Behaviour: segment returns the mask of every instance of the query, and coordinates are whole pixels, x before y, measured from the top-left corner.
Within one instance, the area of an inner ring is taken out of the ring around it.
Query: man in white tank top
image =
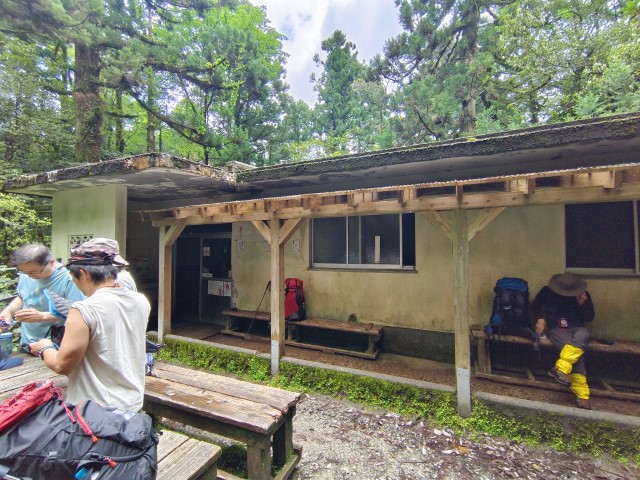
[[[73,248],[67,266],[77,286],[87,298],[72,305],[67,318],[64,337],[58,351],[49,339],[43,339],[30,345],[31,351],[38,354],[51,370],[68,376],[67,401],[73,404],[90,399],[102,404],[136,412],[142,408],[145,378],[145,335],[150,308],[149,302],[144,295],[119,286],[116,282],[120,258],[106,239],[99,238],[90,240]]]

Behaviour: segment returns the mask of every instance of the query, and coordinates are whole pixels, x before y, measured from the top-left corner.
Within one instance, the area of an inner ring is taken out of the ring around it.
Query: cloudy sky
[[[358,59],[367,63],[376,53],[381,53],[384,43],[387,39],[396,35],[401,31],[397,18],[394,0],[250,0],[256,5],[264,5],[267,9],[267,16],[274,28],[288,38],[284,42],[284,51],[289,54],[286,67],[287,71],[286,81],[290,84],[290,94],[295,98],[302,99],[312,106],[316,101],[316,95],[309,80],[310,73],[318,72],[313,61],[314,54],[321,53],[321,42],[338,29],[345,33],[347,40],[355,44],[358,52]]]

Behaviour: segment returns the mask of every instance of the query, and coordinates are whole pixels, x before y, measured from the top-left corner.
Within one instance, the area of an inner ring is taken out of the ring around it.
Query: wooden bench
[[[375,359],[379,352],[378,344],[383,332],[383,327],[369,323],[345,322],[314,318],[308,318],[301,321],[287,321],[287,340],[285,344],[323,351],[343,354],[371,359]],[[363,335],[367,337],[367,347],[365,351],[350,350],[342,348],[325,346],[300,341],[299,338],[300,329],[311,328],[323,330],[328,330],[352,334]]]
[[[371,359],[375,359],[380,351],[378,345],[382,335],[383,327],[370,323],[346,322],[316,318],[308,318],[304,320],[286,321],[286,339],[285,344],[305,348]],[[307,328],[319,329],[366,336],[368,345],[364,351],[323,345],[301,341],[301,330]],[[270,313],[241,310],[223,310],[226,320],[226,327],[220,333],[254,339],[258,338],[267,340],[268,337],[253,335],[249,332],[239,330],[238,318],[248,321],[270,322]]]
[[[507,344],[526,345],[533,349],[533,342],[529,339],[523,337],[510,335],[496,335],[489,339],[481,328],[471,328],[472,339],[477,340],[478,348],[478,363],[475,370],[475,376],[479,378],[520,385],[525,385],[561,391],[565,391],[566,387],[546,381],[537,380],[529,369],[525,369],[526,379],[512,377],[505,375],[498,374],[492,371],[491,356],[491,351],[486,342],[494,342]],[[611,344],[600,343],[597,339],[592,338],[588,346],[587,351],[603,353],[634,355],[640,355],[640,343],[625,341],[616,341]],[[608,381],[598,379],[605,389],[591,388],[591,395],[605,397],[640,401],[640,394],[631,392],[616,391]],[[552,348],[554,344],[547,338],[542,338],[539,347]]]
[[[216,445],[199,440],[171,430],[162,430],[158,447],[158,469],[157,480],[217,480],[217,471],[216,462],[221,454],[221,448]]]
[[[271,479],[272,463],[280,468],[277,479],[287,479],[300,460],[301,449],[293,446],[293,421],[296,405],[301,398],[301,394],[255,384],[223,376],[164,363],[158,361],[154,367],[160,378],[147,377],[144,406],[146,412],[157,417],[162,417],[244,443],[247,448],[247,466],[249,478],[259,480]]]
[[[241,310],[232,310],[228,309],[221,312],[225,317],[225,328],[220,332],[222,333],[248,339],[263,339],[268,340],[268,337],[257,335],[251,335],[251,328],[253,321],[270,323],[270,314],[262,312]],[[241,323],[246,325],[249,324],[248,331],[241,330]],[[242,322],[237,321],[242,319]]]

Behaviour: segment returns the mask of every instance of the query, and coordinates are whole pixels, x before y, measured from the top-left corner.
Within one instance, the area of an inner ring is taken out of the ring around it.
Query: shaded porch
[[[438,362],[412,357],[385,353],[381,353],[376,360],[365,359],[288,346],[283,361],[300,362],[322,368],[339,370],[388,380],[400,383],[407,383],[428,388],[454,392],[456,387],[456,370],[454,364]],[[629,416],[640,418],[640,401],[634,401],[608,398],[592,397],[593,411],[585,411],[574,408],[574,395],[569,391],[560,391],[499,383],[488,380],[475,378],[472,374],[471,384],[473,395],[477,398],[506,406],[511,405],[525,406],[532,401],[532,407],[544,411],[566,414],[573,412],[579,416],[596,419],[613,414],[617,422],[622,421]],[[195,323],[186,325],[174,326],[172,333],[168,338],[179,337],[186,341],[193,340],[221,348],[243,349],[245,353],[253,354],[268,358],[270,354],[270,342],[262,339],[246,339],[219,334],[222,326],[216,325]],[[548,382],[551,388],[556,385],[549,377]],[[515,379],[518,374],[513,373]]]

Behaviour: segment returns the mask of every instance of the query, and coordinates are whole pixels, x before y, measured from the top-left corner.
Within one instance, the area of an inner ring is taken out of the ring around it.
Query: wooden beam
[[[453,240],[452,234],[453,226],[452,221],[437,212],[431,211],[423,211],[419,213],[431,223],[445,233],[450,240]]]
[[[186,225],[182,224],[175,224],[169,227],[166,233],[165,238],[165,246],[172,247],[184,229]]]
[[[281,228],[279,234],[279,239],[278,244],[283,245],[290,239],[297,230],[303,220],[302,218],[295,218],[290,219],[289,218]]]
[[[271,246],[270,259],[271,281],[271,372],[272,375],[278,375],[280,367],[280,358],[284,355],[285,341],[284,293],[284,245],[279,243],[280,233],[280,220],[275,219],[270,222],[270,242]]]
[[[370,202],[363,202],[353,206],[349,206],[345,197],[344,203],[329,205],[318,205],[319,199],[309,200],[309,208],[299,207],[283,208],[275,212],[262,212],[244,213],[235,215],[223,214],[205,218],[192,216],[181,219],[172,218],[164,218],[153,220],[153,226],[171,225],[182,222],[187,225],[218,223],[228,223],[244,221],[298,218],[315,218],[358,215],[391,214],[430,211],[452,211],[459,207],[467,209],[576,203],[590,203],[635,200],[640,199],[640,184],[624,184],[618,188],[604,188],[600,186],[576,187],[559,187],[537,188],[535,195],[525,195],[519,192],[487,192],[475,193],[465,192],[461,198],[462,204],[458,204],[458,199],[455,195],[425,196],[414,199],[401,204],[395,199]]]
[[[505,207],[497,207],[495,208],[490,208],[484,209],[477,214],[469,223],[468,240],[471,241],[475,236],[479,232],[492,222],[497,216],[505,210]]]
[[[535,193],[536,182],[534,178],[521,178],[519,179],[509,180],[505,182],[506,184],[506,190],[510,192],[519,192],[528,195]]]
[[[572,185],[576,187],[587,186],[601,186],[606,189],[618,188],[622,186],[623,180],[623,172],[611,170],[612,171],[599,171],[575,174],[572,177]]]
[[[469,298],[469,275],[468,254],[469,250],[467,212],[463,209],[456,209],[453,236],[454,297],[454,337],[457,386],[457,393],[458,413],[464,417],[469,417],[471,413],[470,347]]]
[[[271,241],[271,234],[270,227],[263,221],[253,221],[251,222],[266,241],[270,243]]]

